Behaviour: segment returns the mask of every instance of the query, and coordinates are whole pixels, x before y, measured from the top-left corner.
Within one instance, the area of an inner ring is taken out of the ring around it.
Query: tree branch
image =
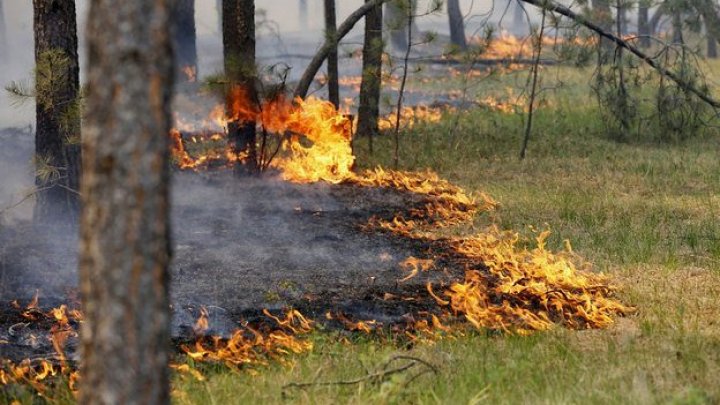
[[[295,97],[305,98],[313,79],[332,50],[336,48],[341,39],[345,37],[352,29],[358,21],[368,13],[373,8],[386,2],[388,0],[376,0],[366,3],[351,14],[347,18],[337,29],[336,35],[327,37],[324,44],[318,51],[307,67],[296,87],[294,94]]]
[[[664,76],[675,82],[679,86],[683,89],[694,94],[706,103],[716,109],[720,109],[720,101],[716,100],[707,94],[686,81],[671,71],[663,67],[650,57],[631,44],[616,36],[565,6],[557,4],[550,0],[521,0],[521,1],[551,12],[555,12],[571,19],[609,40],[618,46],[626,49]]]

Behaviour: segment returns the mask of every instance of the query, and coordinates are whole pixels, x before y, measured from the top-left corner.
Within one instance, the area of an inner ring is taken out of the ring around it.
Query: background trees
[[[36,107],[36,172],[37,200],[34,213],[35,219],[41,223],[50,220],[71,219],[76,218],[79,207],[78,195],[80,170],[80,146],[79,79],[78,48],[75,4],[74,0],[33,0],[34,15]]]
[[[372,151],[372,138],[378,134],[379,103],[381,83],[383,43],[382,32],[383,24],[382,5],[376,5],[368,12],[365,18],[365,30],[362,60],[362,77],[359,100],[357,131],[359,135],[369,137],[370,150]]]
[[[82,325],[82,373],[80,402],[87,404],[160,404],[169,402],[168,369],[169,314],[168,301],[169,226],[168,219],[168,136],[171,122],[169,109],[173,76],[173,61],[170,32],[170,9],[167,1],[126,0],[121,2],[106,0],[93,0],[90,10],[88,30],[89,94],[84,146],[85,171],[82,184],[83,212],[81,224],[80,271],[85,320]]]
[[[173,44],[175,51],[175,58],[178,69],[178,79],[182,81],[188,81],[195,80],[198,73],[197,58],[196,35],[195,12],[195,0],[176,0],[173,10],[172,22],[174,26],[173,33]]]
[[[232,117],[232,99],[233,93],[241,92],[247,99],[252,101],[257,105],[255,50],[255,11],[254,0],[223,0],[222,17],[223,48],[225,73],[227,81],[226,92],[228,96],[226,108],[228,116],[228,136],[230,144],[236,156],[242,157],[236,166],[236,174],[246,174],[255,171],[257,158],[256,143],[256,122],[239,122]]]

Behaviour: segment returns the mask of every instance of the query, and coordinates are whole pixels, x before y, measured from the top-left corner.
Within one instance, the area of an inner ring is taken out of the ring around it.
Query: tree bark
[[[358,21],[371,11],[377,6],[382,4],[387,0],[370,0],[348,16],[344,22],[338,27],[336,39],[327,39],[321,48],[317,52],[306,68],[301,78],[298,83],[294,92],[295,97],[305,98],[313,80],[325,60],[334,47],[337,47],[337,43],[349,33]]]
[[[706,56],[707,58],[711,58],[713,59],[718,57],[717,44],[717,40],[707,32],[706,31],[707,39],[706,37],[707,51]]]
[[[334,105],[336,109],[339,108],[339,82],[337,41],[334,39],[337,35],[335,0],[324,0],[325,25],[326,29],[326,38],[328,38],[331,43],[335,44],[328,55],[327,62],[328,84],[328,93],[329,101]]]
[[[467,45],[465,33],[464,21],[461,9],[460,10],[459,0],[447,0],[447,9],[449,21],[451,44],[463,51],[467,49]]]
[[[597,22],[602,29],[609,32],[612,28],[613,18],[610,8],[610,0],[591,0],[592,4],[593,20]],[[605,38],[600,38],[598,64],[607,64],[611,58],[613,51],[612,43]]]
[[[175,54],[175,58],[177,69],[177,77],[179,81],[195,81],[198,73],[196,35],[195,12],[195,0],[175,0],[175,5],[172,20],[174,26],[173,37],[173,43]]]
[[[649,9],[648,5],[645,1],[641,1],[638,6],[638,33],[640,36],[639,43],[640,47],[645,48],[650,47],[650,36],[652,35],[650,31],[649,20]]]
[[[381,5],[377,5],[365,16],[365,31],[362,60],[363,60],[361,88],[360,86],[357,132],[359,136],[369,136],[370,151],[372,152],[372,138],[378,134],[379,105],[381,82],[383,45],[382,30],[383,21]]]
[[[255,13],[254,0],[223,0],[223,41],[225,73],[229,84],[227,90],[228,136],[231,148],[239,159],[234,171],[238,175],[246,175],[255,172],[257,168],[256,123],[241,121],[232,118],[232,101],[231,96],[236,93],[231,88],[239,86],[247,97],[248,101],[257,105],[255,50]]]
[[[168,133],[171,127],[170,105],[173,77],[173,55],[171,43],[169,0],[123,0],[94,0],[90,7],[87,32],[88,36],[89,89],[84,152],[85,171],[82,184],[83,212],[81,223],[80,266],[81,289],[85,319],[81,327],[82,351],[81,381],[79,403],[84,404],[169,404],[169,383],[168,374],[169,340],[168,264],[170,259],[168,182],[169,178]]]
[[[80,143],[80,116],[78,108],[79,72],[77,45],[76,13],[74,0],[33,0],[36,73],[36,135],[35,139],[37,200],[34,211],[34,220],[39,223],[62,220],[76,221],[79,210]]]

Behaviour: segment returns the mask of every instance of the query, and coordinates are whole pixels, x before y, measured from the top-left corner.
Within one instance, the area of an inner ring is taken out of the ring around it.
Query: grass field
[[[301,403],[305,404],[366,403],[442,403],[453,404],[498,403],[720,403],[720,140],[717,129],[710,129],[683,143],[664,144],[652,141],[652,133],[635,143],[619,143],[608,139],[600,114],[587,86],[588,71],[563,68],[549,72],[543,85],[551,89],[561,78],[565,85],[543,94],[546,104],[538,110],[527,159],[518,160],[524,124],[523,115],[480,108],[447,114],[440,122],[416,126],[401,133],[401,170],[431,169],[472,192],[487,192],[501,204],[496,212],[478,217],[475,224],[478,231],[491,222],[519,232],[530,241],[535,229],[551,228],[550,248],[560,249],[565,239],[571,240],[574,250],[616,281],[622,301],[637,308],[636,314],[620,319],[608,330],[571,331],[559,328],[525,337],[472,332],[460,337],[404,348],[402,343],[319,331],[310,336],[316,348],[308,354],[291,357],[288,362],[238,372],[222,367],[202,367],[206,380],[199,381],[187,374],[176,373],[173,378],[173,402],[181,404]],[[429,373],[412,380],[413,373],[398,373],[385,382],[282,389],[292,382],[353,380],[378,370],[396,354],[417,357],[437,365],[437,374]],[[356,143],[361,167],[392,166],[392,137],[386,136],[376,141],[375,155],[368,155],[363,138]],[[519,73],[490,79],[468,92],[470,97],[501,96],[508,86],[522,81]],[[446,83],[412,84],[419,87],[458,88],[460,78],[449,78]],[[71,394],[58,393],[60,403],[71,402]]]
[[[417,126],[401,135],[401,168],[411,170],[429,167],[471,191],[486,191],[502,204],[496,213],[476,219],[478,230],[491,221],[531,238],[531,227],[552,229],[551,246],[560,249],[565,238],[571,240],[575,251],[595,264],[595,270],[610,274],[621,289],[621,300],[638,308],[637,314],[619,320],[608,330],[572,331],[557,329],[527,337],[474,334],[407,349],[393,343],[362,339],[349,344],[336,335],[316,333],[313,353],[293,358],[289,365],[272,365],[253,374],[211,370],[203,383],[183,375],[175,378],[174,398],[177,403],[415,403],[717,403],[720,399],[720,141],[714,128],[684,143],[660,144],[646,140],[634,143],[618,143],[607,139],[598,110],[583,79],[587,72],[569,70],[556,76],[576,83],[545,97],[549,104],[538,111],[527,159],[518,160],[524,122],[522,116],[481,109],[447,115],[441,122]],[[347,380],[369,374],[397,353],[415,356],[438,365],[438,375],[428,374],[409,382],[411,374],[398,374],[387,382],[282,390],[282,386],[290,382]],[[368,156],[362,139],[358,143],[361,166],[392,165],[390,136],[377,141],[375,155]],[[498,81],[483,88],[502,92],[506,85]]]

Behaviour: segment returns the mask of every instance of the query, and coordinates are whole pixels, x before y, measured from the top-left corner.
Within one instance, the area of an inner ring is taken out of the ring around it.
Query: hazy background
[[[282,57],[287,54],[311,56],[323,38],[323,0],[305,0],[307,12],[303,14],[300,0],[256,0],[256,9],[265,11],[268,23],[259,30],[257,51],[260,64],[271,64],[281,60],[292,67],[291,80],[301,74],[308,59]],[[27,0],[0,0],[4,3],[8,41],[8,55],[0,55],[0,63],[2,87],[13,80],[31,83],[33,60],[32,2]],[[221,71],[222,65],[222,51],[216,0],[196,0],[196,24],[200,75],[203,76]],[[493,2],[489,0],[476,1],[470,0],[460,0],[463,11],[468,17],[467,36],[482,27],[487,19],[497,24],[508,4],[505,0],[498,0],[493,10]],[[34,125],[34,106],[31,101],[20,107],[12,107],[4,89],[0,95],[0,128]],[[424,31],[432,30],[442,34],[448,34],[447,18],[444,7],[441,13],[422,17],[418,22],[419,28]],[[89,0],[77,0],[81,69],[85,70],[84,30]],[[338,25],[353,11],[363,4],[363,0],[337,0]],[[359,22],[354,30],[346,39],[346,43],[359,45],[362,39],[363,22]],[[419,0],[418,12],[422,13],[430,4],[430,0]],[[503,26],[512,20],[511,11],[507,12]]]

